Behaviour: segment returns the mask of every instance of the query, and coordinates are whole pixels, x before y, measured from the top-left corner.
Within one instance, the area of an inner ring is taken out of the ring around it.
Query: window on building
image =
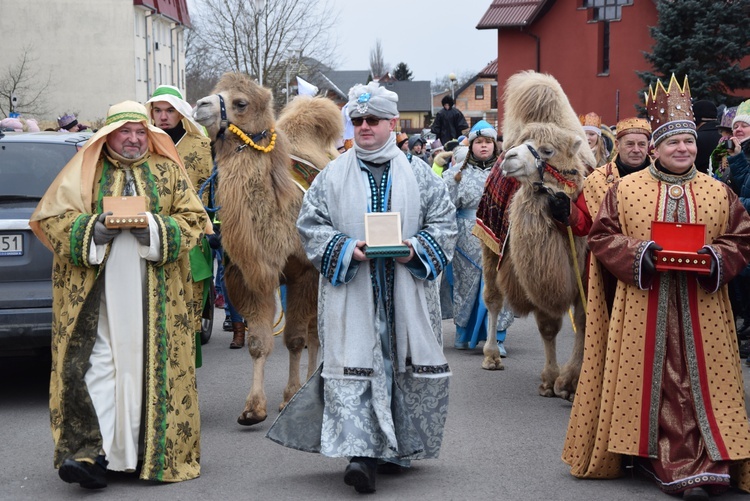
[[[134,27],[135,35],[136,37],[140,37],[140,21],[138,13],[136,12],[134,16]]]
[[[633,5],[633,0],[583,0],[583,7],[586,8],[592,9],[592,15],[591,20],[596,21],[613,21],[621,19],[621,10],[622,6],[626,6]]]
[[[141,81],[141,61],[139,57],[137,57],[136,60],[135,70],[136,76],[137,81]]]
[[[402,131],[406,129],[411,129],[412,127],[412,120],[410,119],[400,119],[400,127]]]
[[[491,89],[491,106],[490,104],[491,109],[497,109],[498,107],[497,92],[497,86],[492,84]]]
[[[600,24],[599,28],[600,34],[600,52],[598,74],[601,75],[609,75],[610,67],[610,21],[605,21]]]
[[[484,98],[484,84],[478,84],[476,85],[475,86],[475,99],[478,100],[483,100]]]

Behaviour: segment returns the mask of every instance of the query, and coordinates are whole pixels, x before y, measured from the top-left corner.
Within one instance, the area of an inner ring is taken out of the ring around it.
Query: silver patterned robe
[[[414,459],[438,457],[447,412],[449,369],[442,352],[441,316],[436,278],[452,257],[456,234],[455,211],[443,183],[426,167],[411,164],[391,139],[378,156],[379,164],[388,161],[380,176],[373,176],[371,168],[358,159],[354,148],[328,165],[317,177],[306,194],[297,224],[308,256],[321,273],[318,322],[323,358],[321,367],[287,405],[266,436],[284,446],[334,457],[375,457],[402,464]],[[412,243],[417,256],[404,266],[390,257],[361,262],[352,259],[355,241],[364,239],[364,212],[399,211],[402,215],[402,237]]]

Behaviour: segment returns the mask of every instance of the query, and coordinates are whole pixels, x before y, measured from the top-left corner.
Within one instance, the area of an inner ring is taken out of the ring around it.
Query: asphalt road
[[[231,334],[221,331],[222,312],[218,311],[212,341],[203,347],[204,366],[198,371],[202,426],[202,477],[177,484],[154,484],[121,474],[109,477],[109,487],[101,491],[88,491],[61,481],[52,465],[52,447],[47,408],[49,360],[0,358],[0,464],[0,500],[57,500],[78,499],[115,500],[307,500],[362,499],[342,481],[346,461],[286,449],[263,437],[277,413],[287,370],[287,358],[279,337],[267,368],[267,392],[270,411],[268,421],[250,428],[235,423],[250,387],[251,361],[247,350],[228,350]],[[440,459],[418,462],[401,476],[379,476],[376,493],[367,499],[502,500],[663,500],[676,499],[661,493],[651,482],[637,476],[604,481],[574,479],[560,458],[571,405],[567,400],[541,398],[537,393],[544,352],[533,319],[518,319],[509,330],[504,371],[493,372],[481,370],[481,349],[460,352],[452,348],[454,332],[452,321],[444,322],[446,353],[453,372],[449,415]],[[570,322],[566,319],[558,352],[564,357],[569,356],[572,337]],[[750,499],[744,494],[732,491],[718,498],[726,501]],[[746,386],[750,383],[750,369],[744,366]]]

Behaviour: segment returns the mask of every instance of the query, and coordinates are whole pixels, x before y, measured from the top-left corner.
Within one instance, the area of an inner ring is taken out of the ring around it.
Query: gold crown
[[[671,135],[685,133],[696,135],[694,117],[692,109],[691,98],[687,74],[685,77],[683,86],[681,88],[674,74],[672,74],[668,88],[665,89],[660,79],[654,87],[649,87],[649,91],[646,96],[646,108],[653,133],[652,137],[655,145]]]
[[[645,134],[649,139],[651,136],[651,127],[648,120],[641,118],[627,118],[617,123],[616,128],[616,137],[618,140],[621,136],[632,133],[638,133]]]
[[[589,126],[597,128],[601,127],[601,117],[593,112],[591,112],[585,115],[579,115],[579,119],[582,126]]]

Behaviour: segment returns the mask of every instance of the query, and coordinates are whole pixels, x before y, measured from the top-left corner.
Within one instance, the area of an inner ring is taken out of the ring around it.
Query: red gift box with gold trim
[[[653,221],[651,229],[651,239],[664,249],[653,253],[656,270],[660,272],[672,270],[695,272],[701,274],[710,274],[711,257],[706,254],[697,254],[697,250],[701,249],[705,245],[706,229],[704,224],[672,222]]]

